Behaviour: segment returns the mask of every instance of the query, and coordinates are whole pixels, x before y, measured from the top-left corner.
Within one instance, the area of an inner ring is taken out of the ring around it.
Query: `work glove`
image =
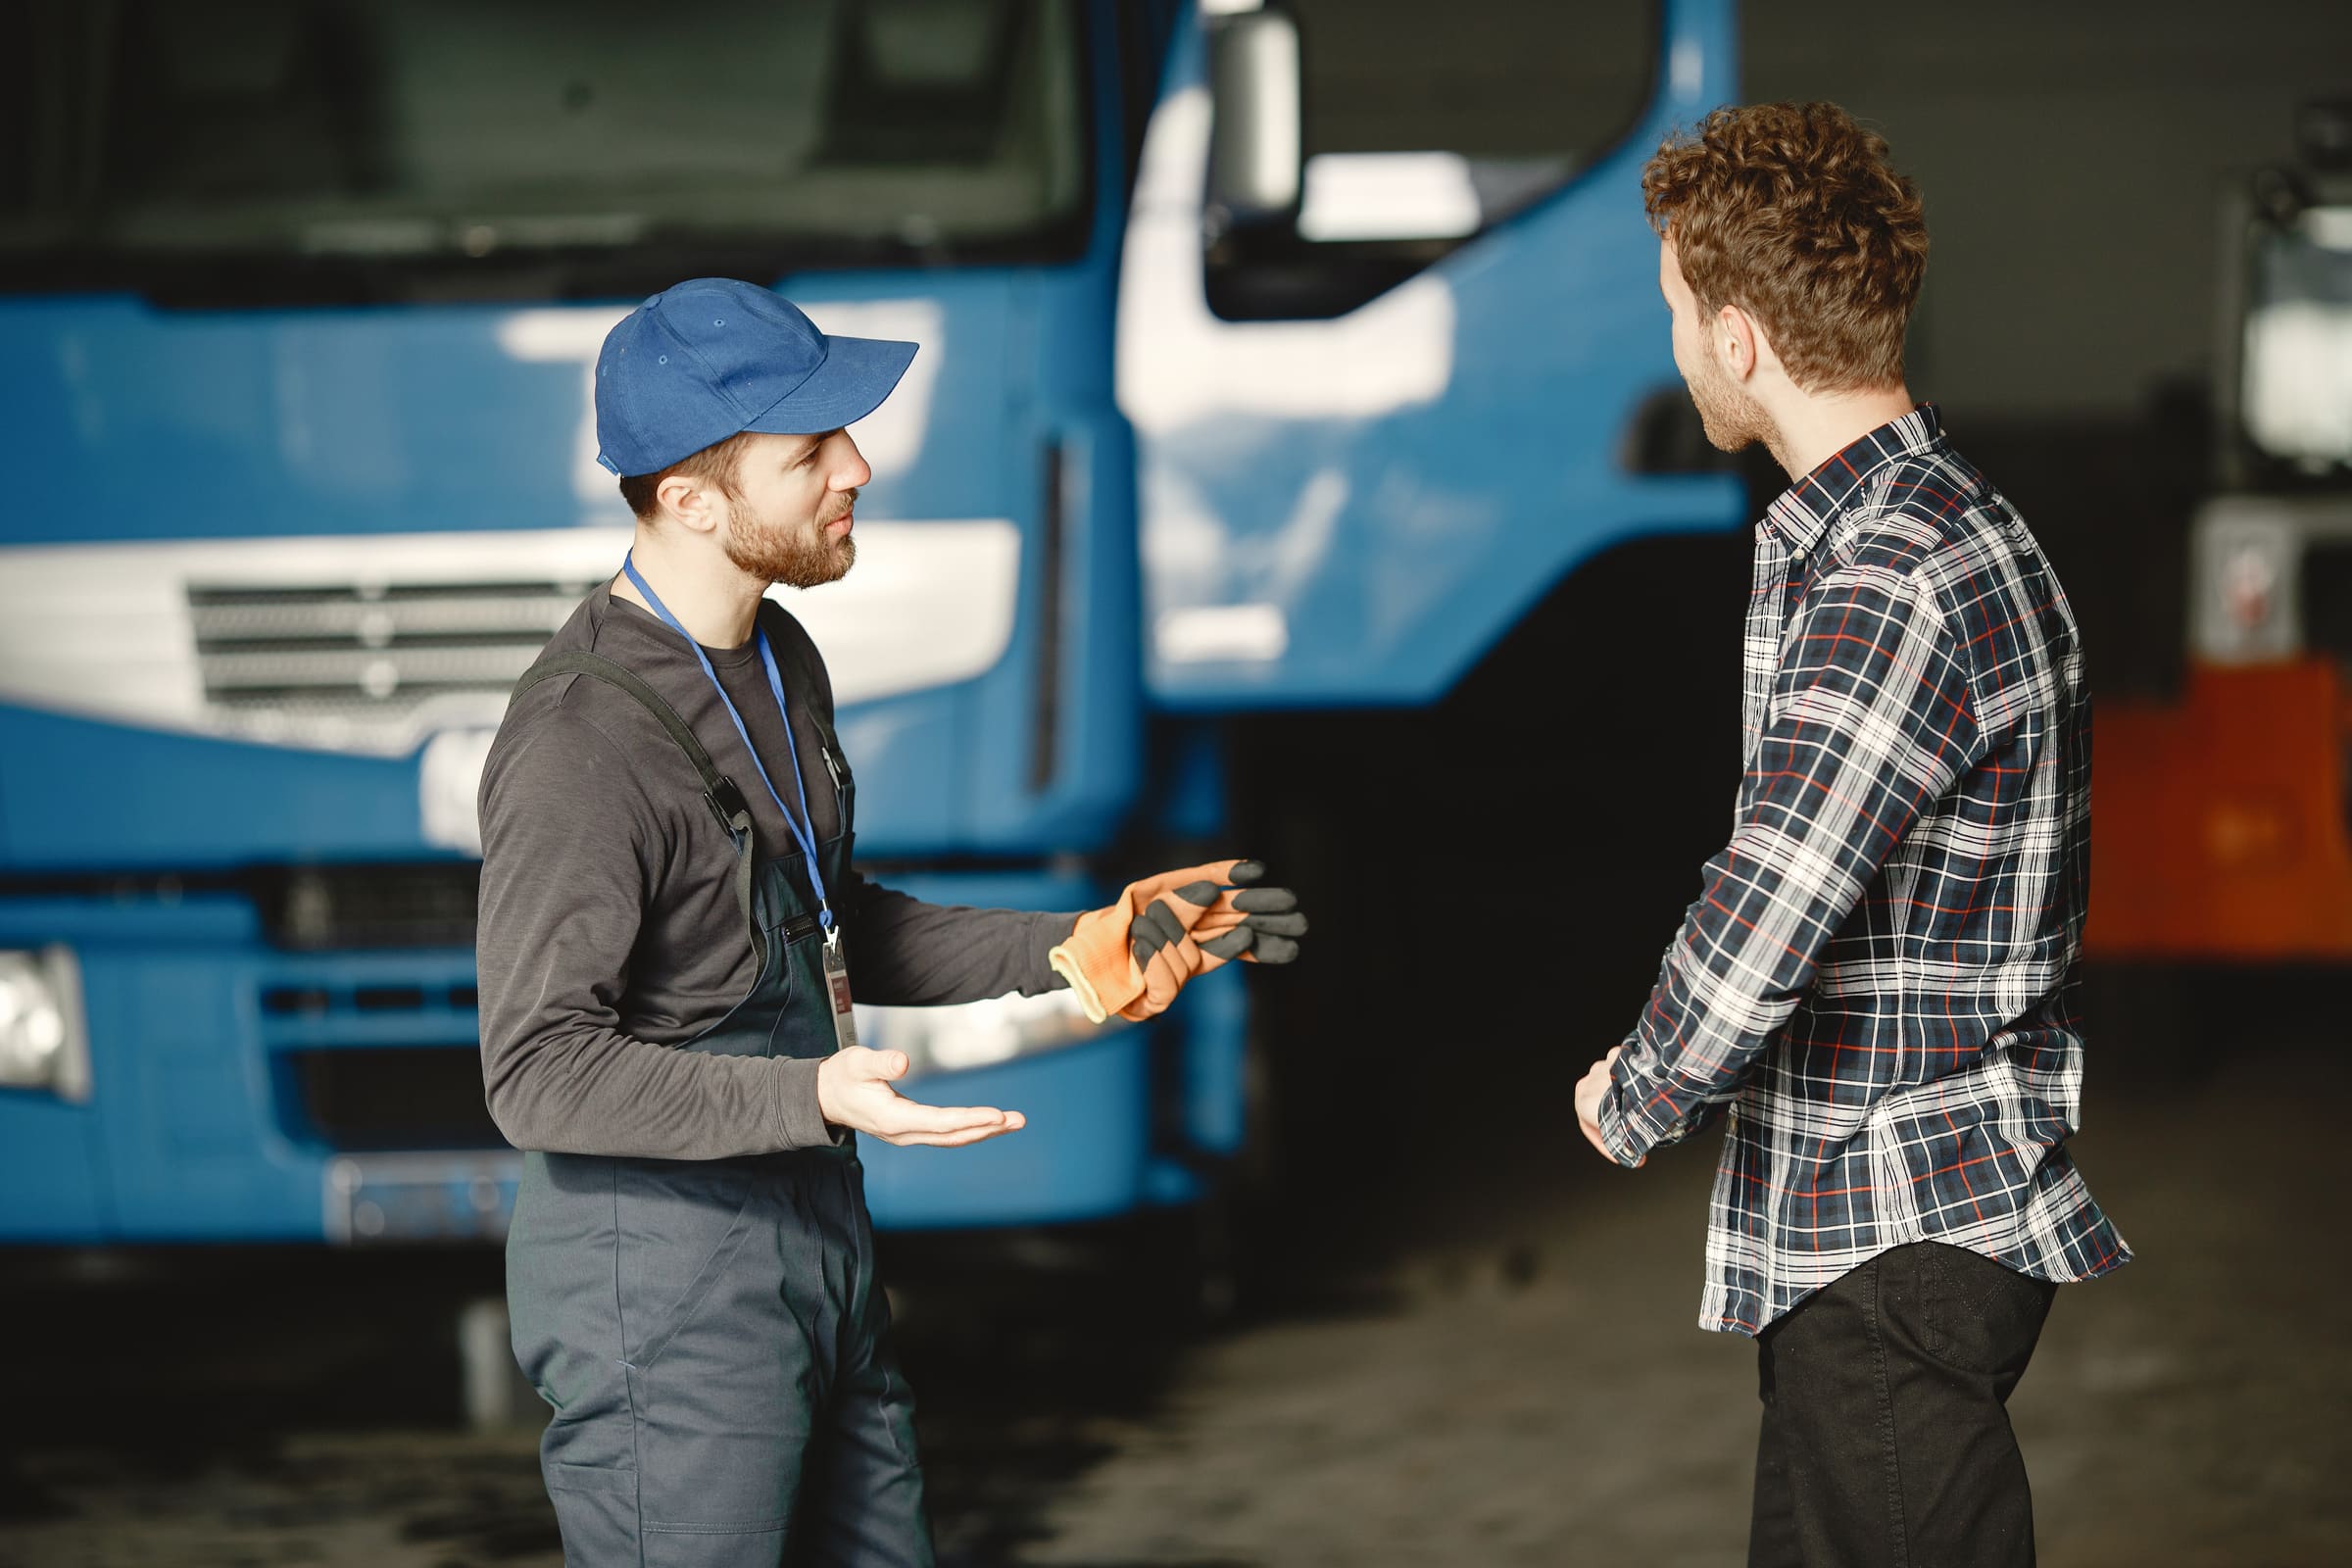
[[[1290,889],[1260,887],[1266,868],[1255,860],[1229,860],[1179,869],[1129,884],[1111,906],[1080,915],[1071,936],[1049,953],[1050,964],[1069,982],[1091,1021],[1101,1023],[1112,1012],[1137,1022],[1164,1011],[1189,980],[1236,958],[1280,964],[1296,958],[1307,922]]]

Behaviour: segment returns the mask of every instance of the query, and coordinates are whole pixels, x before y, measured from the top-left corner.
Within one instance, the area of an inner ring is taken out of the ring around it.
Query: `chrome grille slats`
[[[272,731],[300,730],[307,720],[410,731],[419,703],[455,697],[503,698],[589,587],[578,580],[238,584],[214,580],[189,582],[185,595],[205,701],[239,716],[265,721]]]
[[[588,586],[581,584],[555,589],[511,585],[446,592],[413,591],[369,597],[355,591],[336,593],[227,590],[190,587],[190,619],[201,651],[250,644],[354,642],[372,649],[424,639],[479,638],[502,642],[534,639],[542,643],[558,629]]]
[[[229,653],[200,652],[200,667],[208,699],[233,701],[257,691],[296,694],[328,694],[390,700],[406,692],[510,688],[527,668],[547,634],[538,634],[534,639],[487,646],[416,645],[376,648],[305,647],[280,651],[244,648]]]

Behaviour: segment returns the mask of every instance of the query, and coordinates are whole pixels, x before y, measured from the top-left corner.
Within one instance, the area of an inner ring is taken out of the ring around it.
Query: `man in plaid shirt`
[[[1643,176],[1678,362],[1713,444],[1730,452],[1761,440],[1794,480],[1759,523],[1744,653],[1744,766],[1730,845],[1711,860],[1638,1026],[1578,1086],[1578,1118],[1596,1149],[1629,1168],[1722,1113],[1728,1131],[1710,1208],[1701,1326],[1758,1338],[1762,1414],[1750,1564],[2031,1563],[2031,1494],[2004,1403],[2030,1359],[2057,1284],[2107,1273],[2131,1255],[2073,1166],[2084,1051],[2073,1001],[2087,887],[2089,715],[2081,638],[2051,565],[2014,509],[1953,447],[1904,385],[1901,343],[1927,260],[1917,188],[1887,168],[1886,144],[1831,104],[1721,109],[1655,155]]]

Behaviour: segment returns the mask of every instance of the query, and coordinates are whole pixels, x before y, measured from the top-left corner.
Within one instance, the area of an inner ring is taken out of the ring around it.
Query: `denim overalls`
[[[872,1239],[852,1134],[830,1147],[702,1162],[528,1152],[508,1246],[509,1301],[517,1362],[555,1411],[542,1443],[543,1474],[557,1512],[567,1564],[579,1568],[771,1568],[779,1563],[931,1564],[932,1552],[913,1440],[911,1396],[889,1346],[887,1302],[874,1278]],[[721,1021],[675,1049],[705,1054],[820,1057],[836,1050],[811,883],[798,848],[756,863],[749,808],[673,710],[637,676],[591,654],[545,658],[516,689],[569,673],[608,681],[646,705],[695,764],[710,803],[737,844],[736,890],[760,962],[752,990]],[[844,766],[839,777],[841,833],[817,847],[824,884],[846,886],[856,792]],[[833,759],[841,749],[818,714]]]

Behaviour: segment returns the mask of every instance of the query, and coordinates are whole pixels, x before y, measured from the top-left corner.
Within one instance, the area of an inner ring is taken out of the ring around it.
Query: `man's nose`
[[[858,489],[870,482],[872,473],[854,441],[845,432],[841,438],[846,450],[842,459],[837,460],[832,478],[832,487],[837,490]]]

